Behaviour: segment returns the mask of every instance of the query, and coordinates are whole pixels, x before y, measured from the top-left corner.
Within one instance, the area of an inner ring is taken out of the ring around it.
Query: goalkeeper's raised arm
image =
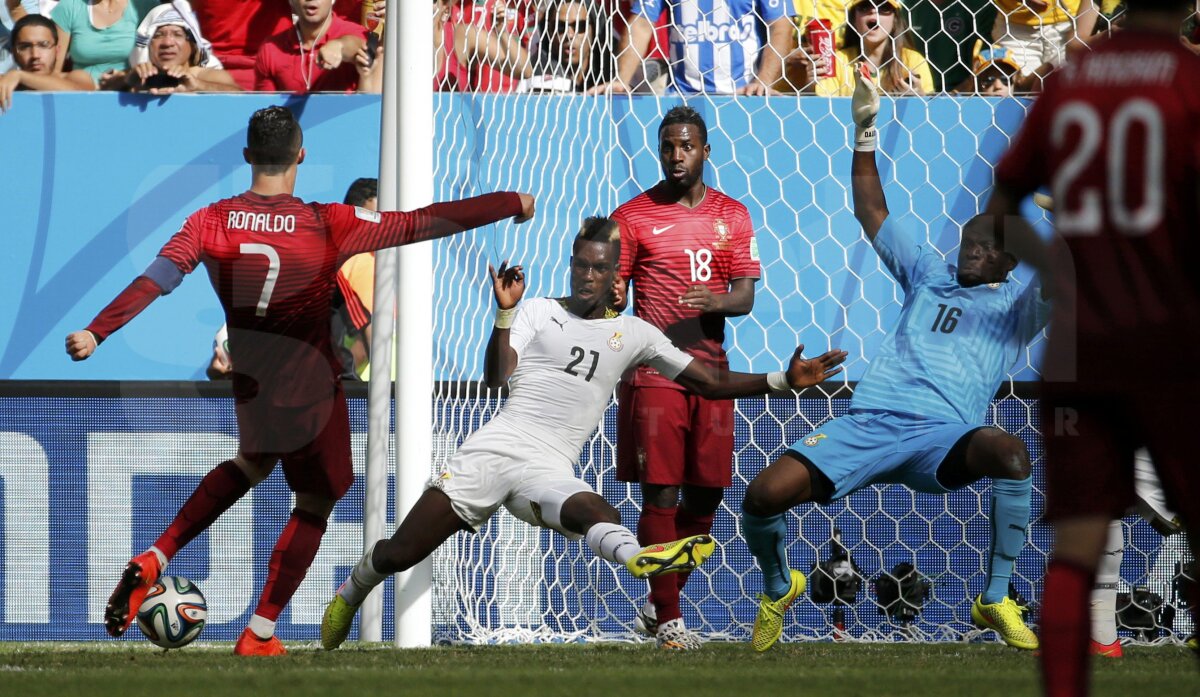
[[[878,231],[889,214],[875,158],[877,138],[876,120],[879,108],[879,95],[877,82],[866,63],[859,63],[856,67],[856,83],[851,102],[851,115],[855,127],[854,148],[851,173],[852,189],[855,216],[862,226],[867,238],[873,242]]]

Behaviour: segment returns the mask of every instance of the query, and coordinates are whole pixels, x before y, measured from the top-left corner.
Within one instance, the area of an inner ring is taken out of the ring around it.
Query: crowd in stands
[[[641,93],[846,96],[851,93],[853,65],[865,61],[879,76],[883,90],[892,95],[929,95],[942,92],[999,96],[1038,91],[1043,78],[1095,38],[1118,28],[1123,0],[727,0],[714,8],[700,0],[433,0],[434,89],[443,91],[606,94]],[[291,92],[379,92],[383,83],[380,40],[385,0],[0,0],[0,109],[7,107],[14,90],[115,90],[153,93],[236,91]],[[1183,39],[1190,47],[1200,42],[1194,17]]]

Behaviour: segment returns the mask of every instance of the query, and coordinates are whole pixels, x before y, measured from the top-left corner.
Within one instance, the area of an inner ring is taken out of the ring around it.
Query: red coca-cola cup
[[[825,57],[825,70],[817,74],[816,78],[825,78],[836,77],[836,64],[832,23],[828,20],[820,19],[813,19],[807,23],[806,33],[814,54]]]

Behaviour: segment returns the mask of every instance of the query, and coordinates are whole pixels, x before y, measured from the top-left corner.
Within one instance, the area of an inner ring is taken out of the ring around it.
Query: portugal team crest
[[[715,247],[720,248],[728,242],[729,231],[727,226],[722,219],[716,219],[713,224],[715,235]]]
[[[814,447],[818,445],[820,441],[825,439],[828,437],[824,434],[813,434],[804,440],[804,445],[810,447]]]
[[[607,340],[608,347],[615,352],[620,352],[623,348],[622,333],[618,331],[613,333],[615,334]]]

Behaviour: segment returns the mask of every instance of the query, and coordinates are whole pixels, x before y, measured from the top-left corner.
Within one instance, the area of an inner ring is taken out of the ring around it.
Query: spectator
[[[0,73],[4,73],[14,68],[11,45],[11,30],[15,22],[29,14],[38,14],[38,0],[4,0],[0,5]]]
[[[825,58],[798,51],[787,58],[788,80],[798,90],[813,91],[820,96],[851,96],[854,88],[853,66],[861,61],[866,62],[874,72],[879,72],[878,85],[883,92],[894,95],[931,94],[935,89],[929,65],[921,54],[908,46],[908,25],[898,0],[861,0],[847,9],[847,25],[844,33],[843,47],[834,53],[834,75],[813,80],[825,70]]]
[[[519,0],[488,0],[475,5],[461,0],[435,0],[435,63],[437,67],[435,89],[450,91],[510,92],[515,90],[520,80],[534,77],[529,52],[521,40],[529,19],[519,6],[510,8],[507,3]]]
[[[132,67],[128,70],[104,74],[100,86],[105,89],[124,89],[152,93],[242,91],[211,51],[208,42],[198,35],[198,26],[185,0],[172,3],[160,5],[150,12],[139,26],[136,46],[130,57]]]
[[[913,47],[924,55],[930,66],[937,91],[949,90],[974,78],[974,52],[978,41],[991,45],[991,34],[996,15],[996,8],[991,0],[913,0],[907,4]]]
[[[204,36],[211,41],[213,52],[240,87],[248,92],[255,89],[255,62],[258,49],[269,37],[292,28],[291,7],[281,0],[191,0]],[[362,14],[362,0],[336,0],[333,11],[340,17],[357,22]],[[381,6],[386,3],[377,0],[376,5]]]
[[[727,13],[704,12],[700,0],[674,0],[665,4],[672,13],[670,53],[673,66],[673,89],[681,93],[765,95],[774,93],[772,87],[782,75],[782,59],[791,51],[792,27],[781,0],[731,0],[726,3]],[[664,9],[664,0],[634,0],[629,26],[618,49],[618,78],[608,86],[615,92],[628,92],[654,34],[654,22]],[[767,45],[763,46],[760,36],[765,31]]]
[[[56,26],[50,19],[38,14],[30,14],[23,17],[14,24],[11,37],[13,46],[14,68],[0,75],[0,112],[7,111],[11,104],[12,92],[19,90],[59,91],[94,91],[95,86],[90,76],[80,70],[70,74],[63,74],[55,69],[58,36]]]
[[[791,0],[794,11],[792,18],[800,37],[806,32],[808,22],[817,19],[827,21],[835,32],[841,29],[846,21],[847,0]],[[835,48],[841,48],[840,42]]]
[[[642,61],[641,70],[636,72],[627,87],[629,92],[646,92],[660,94],[665,91],[670,79],[670,73],[668,48],[670,44],[670,12],[665,8],[654,24],[654,32]],[[613,14],[614,34],[620,40],[628,31],[629,25],[632,20],[631,0],[620,0],[617,12]]]
[[[997,45],[1009,49],[1023,77],[1031,75],[1045,63],[1057,67],[1064,61],[1068,45],[1079,37],[1081,46],[1091,36],[1096,25],[1098,14],[1092,0],[995,0],[998,10],[993,29],[993,40]]]
[[[107,71],[123,70],[128,67],[128,58],[134,47],[136,30],[143,17],[157,4],[157,0],[63,0],[54,7],[51,17],[58,26],[60,34],[59,55],[70,56],[73,69],[86,71],[95,82]]]
[[[332,13],[333,0],[289,0],[296,17],[294,28],[289,28],[270,37],[258,50],[255,67],[256,76],[255,87],[256,91],[286,91],[300,94],[312,92],[348,92],[358,89],[359,75],[354,62],[356,54],[364,47],[366,32],[362,25],[338,17]]]
[[[992,47],[980,51],[974,62],[973,75],[957,88],[956,92],[991,97],[1009,97],[1018,89],[1017,78],[1019,67],[1006,48]]]
[[[333,337],[336,349],[343,366],[343,379],[366,379],[369,370],[370,348],[371,342],[375,261],[374,252],[367,252],[353,256],[347,260],[339,270],[334,295]],[[378,180],[374,178],[359,178],[353,182],[347,191],[343,202],[372,211],[378,211]]]
[[[537,50],[534,59],[534,77],[522,81],[517,87],[517,92],[580,92],[608,83],[613,77],[613,54],[607,31],[609,24],[591,12],[586,0],[549,0],[544,6],[545,13],[539,26]]]

